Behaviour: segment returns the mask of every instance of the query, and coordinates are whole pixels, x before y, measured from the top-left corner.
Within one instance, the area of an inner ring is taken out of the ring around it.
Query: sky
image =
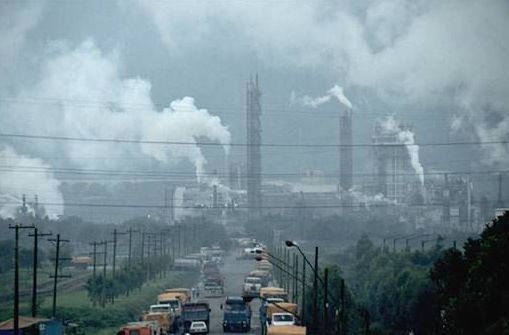
[[[226,170],[226,154],[237,160],[243,159],[243,150],[237,147],[229,148],[228,143],[245,143],[245,87],[250,76],[258,74],[262,91],[263,143],[338,143],[338,114],[344,106],[336,99],[330,99],[315,107],[304,103],[306,99],[322,97],[333,87],[341,87],[352,108],[355,143],[370,143],[374,120],[392,115],[399,120],[411,123],[416,143],[467,141],[509,141],[509,2],[505,0],[480,1],[466,0],[352,0],[330,1],[269,0],[157,1],[132,0],[118,1],[19,1],[1,0],[0,8],[0,133],[95,138],[104,138],[219,143],[218,147],[194,145],[182,147],[147,144],[104,144],[67,141],[30,140],[6,137],[0,138],[0,165],[33,165],[46,170],[39,182],[30,184],[31,190],[58,200],[60,195],[54,190],[61,176],[47,168],[186,170],[199,176],[208,172]],[[507,145],[497,143],[472,147],[421,147],[420,158],[425,170],[488,170],[507,166],[509,155]],[[337,175],[338,163],[337,149],[273,148],[263,147],[263,171],[269,173],[294,173],[309,168]],[[356,172],[370,172],[370,150],[360,148],[354,152]],[[8,185],[1,181],[12,178],[13,171],[0,171],[0,188],[16,197],[24,186]]]

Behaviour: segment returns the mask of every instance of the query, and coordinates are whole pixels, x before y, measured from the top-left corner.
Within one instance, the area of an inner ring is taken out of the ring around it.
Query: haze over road
[[[210,318],[210,334],[223,334],[222,324],[223,320],[223,312],[220,308],[220,304],[224,303],[226,296],[240,296],[242,292],[242,287],[245,276],[255,268],[255,260],[238,260],[231,254],[224,257],[224,265],[220,269],[221,273],[225,279],[225,296],[218,298],[205,298],[210,304],[211,311]],[[259,317],[259,300],[255,299],[251,303],[252,312],[251,331],[247,333],[227,333],[230,334],[261,334],[261,331]]]

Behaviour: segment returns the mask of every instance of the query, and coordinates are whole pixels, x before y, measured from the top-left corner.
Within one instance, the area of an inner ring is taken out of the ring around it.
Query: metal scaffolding
[[[260,216],[262,203],[261,188],[261,122],[260,118],[261,114],[261,93],[258,82],[258,76],[256,75],[255,79],[250,78],[247,84],[246,104],[247,148],[247,194],[248,216],[249,222],[253,222]]]

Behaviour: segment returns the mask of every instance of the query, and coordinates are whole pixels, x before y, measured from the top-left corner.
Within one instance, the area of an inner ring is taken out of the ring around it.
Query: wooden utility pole
[[[14,282],[14,309],[13,314],[14,328],[15,334],[19,334],[19,229],[32,229],[36,227],[32,226],[25,226],[18,224],[13,226],[9,224],[9,229],[15,229],[15,235],[14,258],[15,267]]]
[[[128,234],[128,265],[129,269],[131,267],[132,249],[132,234],[140,232],[139,230],[133,230],[131,226],[127,231],[126,233]]]
[[[303,322],[305,322],[306,318],[306,279],[307,281],[306,274],[306,263],[304,259],[303,258],[302,265],[302,300],[301,302],[302,306],[302,310],[301,314]]]
[[[57,288],[57,283],[59,278],[69,278],[72,276],[68,275],[59,275],[58,270],[59,272],[59,264],[61,260],[72,260],[69,258],[61,258],[60,255],[60,244],[65,242],[69,242],[69,240],[65,240],[60,238],[60,234],[57,234],[57,238],[55,239],[48,239],[48,241],[55,242],[56,247],[54,275],[49,277],[54,279],[53,286],[53,294],[52,313],[52,317],[55,318],[56,316],[56,310]]]
[[[319,250],[318,247],[315,247],[314,270],[313,291],[313,299],[312,320],[312,334],[316,334],[318,330],[318,254]]]
[[[324,268],[324,287],[323,308],[323,334],[326,335],[328,334],[328,316],[329,318],[328,311],[328,268]]]
[[[38,228],[35,228],[33,234],[29,234],[29,236],[34,237],[33,258],[33,268],[32,291],[32,300],[31,313],[32,317],[36,317],[37,311],[37,280],[38,258],[38,241],[39,237],[51,236],[53,233],[38,233]]]
[[[112,272],[112,278],[115,279],[116,271],[116,261],[117,243],[117,236],[120,235],[125,235],[128,233],[118,232],[116,228],[115,228],[112,234],[113,234],[113,258],[112,267],[113,265]]]

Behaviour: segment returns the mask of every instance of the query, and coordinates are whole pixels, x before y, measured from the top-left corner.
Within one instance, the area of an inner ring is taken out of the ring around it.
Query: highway
[[[210,334],[223,334],[222,322],[223,320],[223,313],[219,305],[224,302],[227,295],[236,296],[241,296],[242,288],[244,278],[248,273],[254,269],[256,260],[238,260],[232,255],[226,255],[224,261],[224,266],[221,267],[220,270],[225,279],[225,296],[220,298],[205,298],[209,303],[211,308],[210,323]],[[250,332],[246,333],[227,333],[230,334],[261,334],[259,315],[259,308],[260,304],[258,299],[256,299],[251,302],[251,307],[253,312],[251,322],[252,328]]]

